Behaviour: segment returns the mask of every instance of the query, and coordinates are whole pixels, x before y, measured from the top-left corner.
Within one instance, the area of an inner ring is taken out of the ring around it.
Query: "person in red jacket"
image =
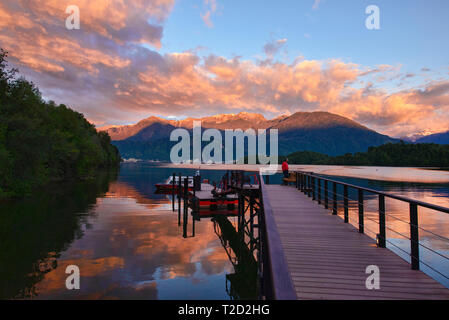
[[[289,175],[288,158],[286,158],[282,164],[282,169],[284,177],[284,178],[288,178],[289,176]],[[285,185],[285,182],[284,183]]]

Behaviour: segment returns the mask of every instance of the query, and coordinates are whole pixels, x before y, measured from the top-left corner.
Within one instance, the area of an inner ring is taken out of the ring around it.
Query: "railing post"
[[[299,183],[298,176],[299,178],[298,172],[295,172],[295,174],[296,180],[295,178],[296,185],[296,189],[299,189]]]
[[[328,209],[328,181],[326,180],[324,180],[325,188],[325,196],[324,194],[325,200],[324,198],[325,202],[325,208]]]
[[[418,221],[418,211],[417,204],[415,203],[410,203],[410,223],[411,257],[411,268],[414,270],[419,270],[420,268],[419,255],[419,244]]]
[[[362,189],[358,189],[358,200],[359,218],[359,233],[364,233],[364,202],[363,191]]]
[[[303,174],[303,192],[304,194],[308,194],[307,189],[311,187],[310,186],[311,181],[309,181],[309,176],[308,176],[305,174]]]
[[[316,178],[314,177],[312,177],[312,183],[311,187],[312,195],[312,200],[316,200],[316,193],[315,186]],[[310,192],[309,190],[309,194],[310,196]]]
[[[349,222],[349,214],[348,193],[348,186],[346,185],[344,185],[344,222],[347,223]]]
[[[337,186],[336,182],[333,182],[333,209],[332,213],[333,215],[337,215]]]
[[[312,177],[311,179],[309,175],[304,174],[303,178],[304,180],[304,186],[303,191],[305,195],[310,196],[310,193],[306,190],[311,188],[310,186],[312,183]]]
[[[317,178],[318,182],[318,187],[317,185],[318,193],[318,203],[321,204],[321,179],[319,178]]]
[[[310,197],[310,195],[311,195],[309,191],[310,189],[310,187],[312,183],[312,178],[310,176],[306,176],[306,187],[307,189],[305,193]]]
[[[308,189],[307,182],[307,178],[308,178],[304,173],[303,176],[303,191],[305,195],[307,192],[307,187]],[[309,187],[310,189],[310,186]]]
[[[379,195],[379,233],[378,246],[382,248],[386,248],[386,235],[385,214],[385,196],[383,195]]]

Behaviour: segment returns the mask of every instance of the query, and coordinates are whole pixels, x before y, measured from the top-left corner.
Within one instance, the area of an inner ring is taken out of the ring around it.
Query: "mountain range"
[[[145,119],[133,125],[107,127],[99,128],[99,131],[103,130],[108,132],[113,142],[119,149],[123,158],[132,158],[169,161],[170,148],[177,142],[169,142],[170,132],[176,128],[183,128],[191,130],[193,126],[193,121],[200,121],[203,129],[213,128],[221,130],[230,129],[269,129],[274,128],[279,130],[279,155],[286,155],[296,151],[304,150],[317,152],[334,156],[349,153],[366,151],[370,146],[376,146],[391,142],[398,142],[399,140],[381,134],[347,118],[327,112],[298,112],[288,116],[283,116],[273,119],[266,119],[262,114],[243,112],[236,114],[222,114],[200,118],[189,118],[181,120],[169,120],[153,116]]]
[[[416,143],[428,143],[445,144],[449,144],[449,131],[446,132],[438,133],[437,133],[425,136],[420,138],[416,140]]]

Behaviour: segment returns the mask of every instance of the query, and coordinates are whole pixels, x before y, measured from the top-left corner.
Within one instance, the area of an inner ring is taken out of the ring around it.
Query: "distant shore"
[[[319,174],[366,179],[384,181],[431,183],[449,183],[449,171],[445,168],[429,168],[407,167],[352,166],[326,165],[297,165],[293,164],[289,166],[290,171],[304,171],[313,172]],[[145,161],[139,161],[139,163],[146,163],[165,168],[174,168],[198,170],[234,170],[257,171],[264,166],[245,164],[241,165],[235,164],[176,164],[163,162]],[[279,164],[277,173],[282,172]]]

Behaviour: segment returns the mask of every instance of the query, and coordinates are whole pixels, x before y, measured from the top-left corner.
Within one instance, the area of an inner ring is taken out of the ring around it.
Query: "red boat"
[[[171,194],[173,189],[174,189],[175,193],[178,193],[179,185],[179,176],[175,176],[175,182],[173,187],[173,178],[171,175],[166,181],[165,183],[161,183],[155,184],[157,194],[158,193]],[[188,177],[188,189],[189,191],[193,191],[193,177],[191,177],[181,176],[181,182],[183,187],[184,185],[184,179]]]
[[[200,209],[205,209],[216,210],[221,209],[234,210],[237,208],[238,204],[238,198],[232,199],[234,198],[216,199],[210,198],[212,199],[199,199],[199,205]],[[200,210],[200,214],[201,216],[201,212]]]

